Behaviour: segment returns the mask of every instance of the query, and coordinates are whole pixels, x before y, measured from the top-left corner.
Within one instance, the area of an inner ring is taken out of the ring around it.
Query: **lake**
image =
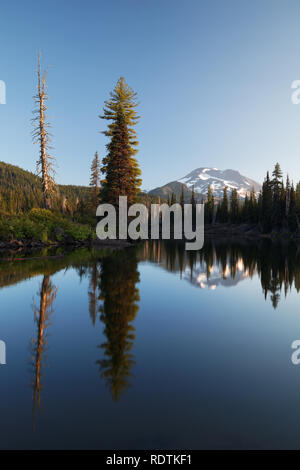
[[[294,244],[272,242],[263,239],[251,242],[206,241],[200,252],[185,252],[183,244],[156,242],[146,242],[135,247],[117,251],[78,249],[72,253],[49,250],[42,253],[1,253],[0,258],[0,339],[6,345],[6,364],[0,365],[1,401],[0,448],[7,449],[276,449],[300,448],[300,366],[292,362],[292,342],[300,338],[300,249]]]

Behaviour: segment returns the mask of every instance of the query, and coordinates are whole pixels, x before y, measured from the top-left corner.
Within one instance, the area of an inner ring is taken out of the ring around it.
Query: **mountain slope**
[[[2,162],[0,162],[0,206],[2,212],[12,213],[25,211],[34,207],[43,207],[43,199],[42,194],[41,179],[37,176],[30,172],[13,165]],[[68,202],[68,206],[73,212],[78,202],[86,202],[90,193],[89,187],[70,185],[58,185],[58,196],[57,205],[62,204],[63,199],[66,198]]]
[[[180,197],[182,189],[182,183],[181,183],[177,181],[174,181],[160,187],[158,187],[148,192],[149,195],[154,196],[160,197],[162,199],[167,199],[169,194],[170,197],[171,196],[173,192],[174,193],[178,202],[180,201]],[[191,196],[192,192],[191,188],[190,190],[184,183],[183,187],[184,191],[184,196],[185,200],[189,200]]]
[[[150,191],[149,194],[161,195],[161,197],[166,197],[174,191],[176,195],[181,193],[181,185],[184,184],[184,187],[187,194],[191,193],[192,187],[194,187],[195,192],[202,195],[207,195],[208,186],[211,185],[213,193],[216,198],[221,198],[223,194],[223,189],[227,186],[229,194],[233,188],[236,188],[238,193],[241,198],[245,198],[246,193],[250,193],[252,186],[257,194],[260,191],[261,187],[260,183],[240,174],[237,170],[228,169],[223,171],[215,168],[200,167],[187,174],[186,176],[182,178]]]
[[[206,194],[209,185],[211,185],[213,192],[216,197],[222,197],[224,187],[227,186],[229,193],[235,187],[240,197],[244,198],[247,192],[249,193],[252,187],[254,187],[255,192],[259,192],[261,188],[261,185],[255,181],[247,177],[242,175],[236,170],[228,169],[223,171],[215,168],[206,168],[203,167],[196,169],[184,177],[179,180],[179,182],[183,183],[191,189],[193,185],[196,193]]]

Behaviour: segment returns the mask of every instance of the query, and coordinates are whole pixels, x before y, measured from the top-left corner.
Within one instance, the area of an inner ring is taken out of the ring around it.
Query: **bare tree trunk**
[[[54,172],[53,166],[55,161],[55,159],[47,153],[50,148],[49,142],[51,141],[49,131],[48,133],[49,124],[47,123],[46,116],[47,107],[46,102],[48,98],[46,91],[46,71],[41,77],[40,54],[39,52],[38,61],[38,80],[37,93],[34,97],[36,106],[34,113],[38,115],[33,119],[34,126],[33,137],[34,142],[39,144],[40,148],[40,156],[37,162],[37,170],[39,175],[40,173],[42,180],[42,189],[44,201],[44,207],[50,210],[52,197],[55,191]]]

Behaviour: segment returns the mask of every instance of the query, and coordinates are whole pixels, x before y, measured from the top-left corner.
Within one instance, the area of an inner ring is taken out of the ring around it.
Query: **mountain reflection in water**
[[[31,354],[30,361],[33,368],[30,379],[32,386],[33,422],[34,426],[43,403],[43,383],[48,374],[46,356],[51,359],[52,349],[48,342],[48,330],[57,299],[57,294],[65,296],[58,279],[51,279],[59,272],[73,272],[76,277],[85,282],[86,308],[90,328],[100,332],[95,347],[94,357],[90,359],[94,366],[95,374],[101,379],[114,402],[118,402],[135,380],[133,370],[138,361],[135,356],[134,347],[136,340],[136,322],[143,299],[140,290],[140,272],[143,265],[150,264],[174,274],[184,283],[188,282],[199,290],[199,297],[201,301],[202,290],[219,291],[223,288],[235,287],[244,280],[251,280],[254,276],[259,279],[261,290],[257,295],[262,295],[276,309],[283,295],[287,297],[290,291],[300,292],[300,250],[296,243],[275,243],[265,239],[250,243],[236,242],[206,241],[202,250],[198,252],[186,252],[182,243],[170,242],[147,241],[134,247],[118,251],[102,251],[83,249],[74,251],[63,256],[58,255],[44,258],[29,254],[23,261],[13,259],[21,254],[9,253],[10,261],[0,261],[0,289],[41,275],[39,293],[31,292],[35,296],[34,309],[35,332],[31,341]],[[2,259],[8,259],[2,253]],[[68,334],[72,332],[71,324]]]
[[[209,240],[205,242],[203,249],[197,252],[193,251],[185,251],[184,244],[166,243],[151,241],[147,241],[139,251],[140,259],[156,263],[167,270],[179,274],[181,278],[188,281],[197,287],[215,290],[218,286],[229,287],[235,286],[240,282],[257,274],[260,279],[263,294],[266,300],[269,294],[273,307],[276,308],[280,299],[281,291],[286,295],[294,287],[298,293],[300,289],[300,245],[292,243],[276,243],[266,239],[262,239],[255,242],[226,242]]]

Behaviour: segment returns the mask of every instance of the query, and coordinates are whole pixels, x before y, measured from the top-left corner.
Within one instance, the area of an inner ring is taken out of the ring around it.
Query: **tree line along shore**
[[[96,239],[96,209],[100,203],[108,203],[118,207],[119,196],[126,196],[129,205],[139,202],[143,203],[149,207],[151,203],[166,203],[171,206],[176,203],[183,205],[188,202],[193,206],[202,201],[205,205],[205,228],[207,234],[221,234],[242,235],[248,232],[253,235],[288,234],[294,237],[300,236],[300,183],[294,184],[288,177],[283,181],[281,167],[277,162],[271,175],[267,173],[261,191],[257,194],[252,188],[243,201],[239,196],[237,190],[225,187],[222,198],[216,202],[213,193],[213,188],[209,186],[206,196],[196,194],[193,189],[188,201],[186,197],[184,184],[178,201],[174,193],[168,195],[166,200],[141,192],[141,171],[137,160],[138,142],[135,126],[139,121],[137,95],[121,76],[104,105],[103,112],[99,117],[107,122],[106,129],[101,131],[107,138],[106,153],[101,162],[96,150],[90,166],[90,187],[57,185],[56,180],[56,160],[52,153],[50,127],[47,116],[48,104],[48,96],[46,86],[46,72],[42,72],[39,53],[37,76],[37,89],[34,97],[33,126],[33,142],[38,146],[37,175],[32,174],[12,165],[0,161],[0,247],[16,244],[20,246],[33,244],[90,243]]]

